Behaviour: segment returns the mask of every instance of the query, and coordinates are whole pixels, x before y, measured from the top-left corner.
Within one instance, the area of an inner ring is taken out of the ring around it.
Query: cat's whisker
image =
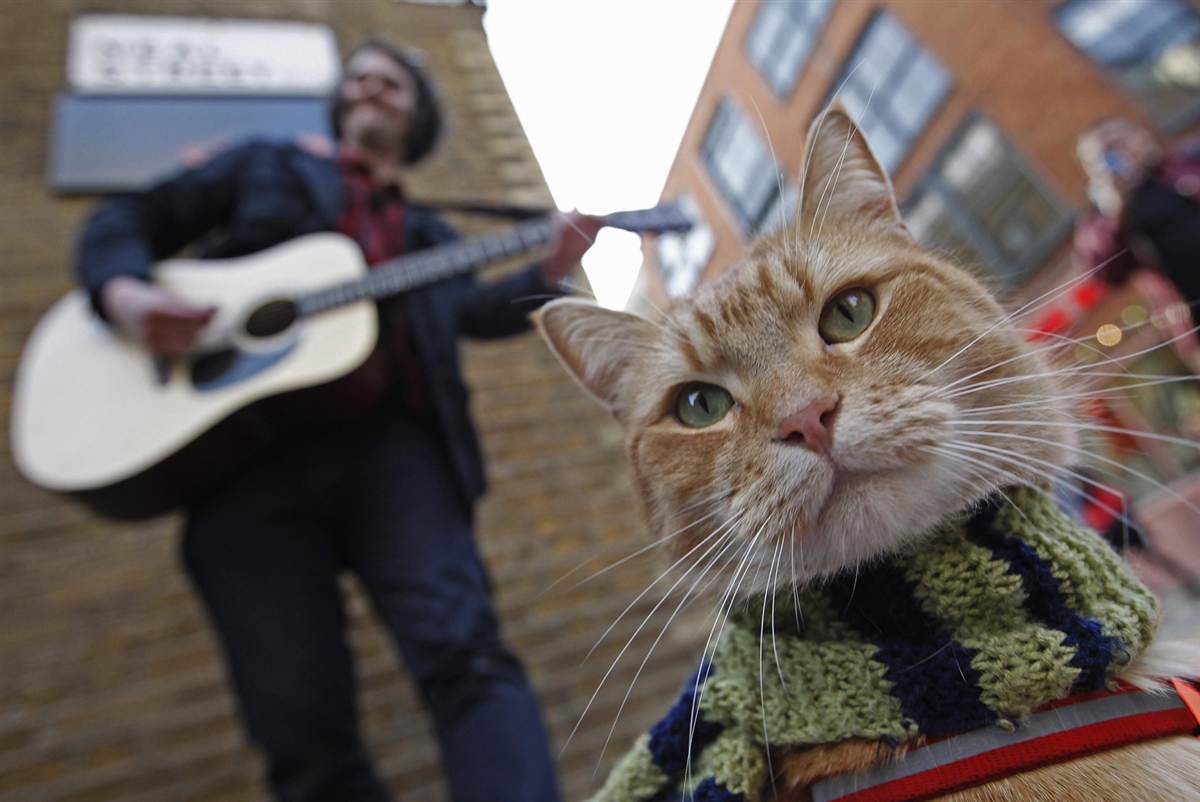
[[[785,699],[790,699],[787,684],[784,675],[778,649],[776,630],[776,603],[778,578],[784,542],[784,538],[780,537],[777,541],[776,552],[773,560],[774,580],[768,575],[768,588],[766,592],[770,592],[771,612],[771,630],[773,650],[781,686]],[[766,605],[764,596],[764,615]]]
[[[1022,509],[1003,489],[1002,485],[1008,481],[997,481],[989,477],[998,473],[1005,475],[1002,468],[992,465],[988,462],[946,449],[934,452],[949,460],[961,463],[966,466],[972,477],[988,491],[989,495],[998,495],[1025,520],[1032,522]]]
[[[1129,546],[1129,529],[1134,525],[1128,514],[1128,505],[1123,496],[1113,487],[1083,474],[1048,463],[1058,475],[1064,475],[1082,482],[1083,488],[1071,482],[1062,482],[1054,481],[1059,477],[1045,474],[1055,487],[1079,497],[1098,507],[1121,521],[1125,548]],[[1088,490],[1088,486],[1098,488],[1110,496],[1114,495],[1122,499],[1120,511],[1114,508]],[[1052,501],[1058,502],[1051,493],[1037,486],[1031,486],[1035,491]],[[1020,464],[1020,460],[1010,456],[998,456],[1008,462]],[[1007,454],[1015,453],[1007,450],[993,449],[1003,451]]]
[[[1056,335],[1051,335],[1062,339],[1053,343],[1028,350],[986,366],[940,387],[938,392],[933,395],[943,395],[957,386],[976,377],[1017,361],[1024,359],[1035,358],[1056,350],[1063,350],[1072,345],[1079,346],[1083,344],[1081,341]],[[1096,353],[1108,360],[1110,355],[1093,348]],[[1068,366],[1070,369],[1087,367],[1088,365],[1079,364]],[[1023,329],[1011,329],[1015,331],[1032,332],[1037,330]]]
[[[1133,523],[1127,516],[1127,504],[1121,494],[1112,486],[1083,474],[1071,471],[1067,475],[1083,483],[1085,487],[1080,487],[1072,483],[1066,482],[1058,483],[1056,487],[1086,500],[1121,520],[1127,529]],[[1097,488],[1110,496],[1116,496],[1122,499],[1122,507],[1120,511],[1112,507],[1092,493],[1087,490],[1088,486]]]
[[[1089,279],[1112,261],[1124,255],[1126,251],[1122,250],[1085,272],[1054,287],[1022,305],[1022,306],[1006,315],[969,341],[939,364],[922,375],[916,383],[922,382],[930,376],[938,372],[994,331],[1006,325],[1021,315],[1033,312],[1055,301],[1080,283]]]
[[[1089,344],[1095,339],[1094,333],[1079,337],[1069,337],[1053,332],[1030,328],[1013,326],[1009,329],[1014,332],[1053,339],[1066,345],[1071,344],[1088,348],[1093,352],[1103,357],[1107,358],[1110,354]],[[1150,319],[1118,328],[1123,335],[1151,325]]]
[[[726,532],[718,542],[727,541],[725,546],[718,550],[706,563],[670,615],[639,665],[619,706],[600,752],[594,773],[598,771],[622,713],[642,672],[649,661],[656,647],[663,637],[678,614],[692,597],[699,583],[728,547],[736,541],[736,533],[731,530]]]
[[[719,537],[701,555],[672,585],[644,618],[620,650],[601,679],[560,751],[560,755],[566,750],[609,677],[621,659],[653,615],[663,604],[678,585],[682,583],[711,550],[717,547],[724,538]],[[588,653],[589,657],[621,618],[632,608],[632,602],[610,626]],[[698,547],[711,539],[727,525],[737,519],[732,518],[689,551],[676,565],[692,553]],[[659,581],[657,578],[636,598],[634,603]]]
[[[1066,394],[1026,394],[1021,400],[1000,404],[977,407],[958,412],[959,416],[984,415],[995,411],[1033,407],[1044,407],[1047,401],[1059,401],[1099,397],[1122,394],[1134,389],[1172,383],[1197,381],[1200,377],[1193,375],[1180,375],[1176,376],[1157,376],[1152,380],[1127,384],[1115,387],[1103,387],[1092,390]],[[1123,374],[1127,376],[1136,374]]]
[[[736,568],[719,600],[714,615],[713,626],[710,630],[709,637],[701,654],[701,664],[697,671],[695,685],[697,689],[706,681],[712,664],[703,661],[709,656],[708,647],[723,609],[732,592],[734,580],[745,559],[753,549],[753,539],[742,542],[741,550],[736,550],[727,558],[716,576],[720,576],[732,565]],[[692,704],[689,714],[688,757],[685,766],[685,775],[690,778],[690,761],[691,747],[698,716],[697,693],[693,693]]]
[[[986,490],[993,491],[999,488],[1002,483],[992,476],[997,472],[995,466],[990,465],[950,450],[942,446],[923,446],[922,450],[935,454],[965,466],[969,474],[968,478],[980,483]]]
[[[993,419],[955,424],[964,428],[991,425],[1017,425],[1032,426],[1036,428],[1042,427],[1065,428],[1080,431],[1093,431],[1122,434],[1134,437],[1159,441],[1194,449],[1200,450],[1200,442],[1183,438],[1144,431],[1124,427],[1085,423],[1074,423],[1050,421],[1030,421]]]
[[[581,665],[586,662],[612,630],[637,603],[656,585],[682,564],[697,550],[722,531],[723,526],[718,528],[696,544],[661,573],[652,581],[634,598],[609,626],[587,653],[581,662]]]
[[[792,574],[792,589],[794,605],[794,612],[798,632],[802,630],[802,617],[795,564],[795,544],[796,540],[795,531],[795,525],[793,521],[791,528],[789,539],[791,552]],[[803,564],[803,543],[800,544],[801,551],[800,564],[801,576],[803,576],[804,567]]]
[[[847,563],[846,549],[847,547],[846,538],[841,538],[841,554],[840,565],[844,567]]]
[[[820,220],[817,226],[815,238],[814,238],[810,229],[810,238],[819,240],[823,229],[825,220],[832,203],[844,164],[847,153],[855,131],[851,129],[847,134],[846,140],[839,158],[832,178],[830,182],[828,199],[823,191],[821,199],[824,203],[824,211],[821,210],[821,202],[819,201],[817,210],[813,217]],[[880,76],[875,82],[864,105],[861,119],[865,119],[870,110],[874,95],[884,77]]]
[[[1099,499],[1095,495],[1072,483],[1056,481],[1061,475],[1075,479],[1087,486],[1096,487],[1110,495],[1116,495],[1123,498],[1113,487],[1083,474],[1052,463],[1045,463],[1054,469],[1054,474],[1043,473],[1039,474],[1055,483],[1055,486],[1087,500],[1121,520],[1127,529],[1133,523],[1126,514],[1125,503],[1122,501],[1122,510],[1118,511]],[[973,447],[980,445],[959,441],[948,444],[966,448],[973,453],[982,454],[989,454],[994,457],[1025,468],[1024,462],[1014,456],[1008,456],[1017,453],[1001,449],[995,449],[1006,453],[1000,454],[990,454],[990,452],[978,451]],[[998,469],[984,460],[968,458],[975,462],[992,470]],[[1049,496],[1043,489],[1034,487],[1037,491]],[[1007,499],[1011,505],[1011,499]]]
[[[1027,523],[1032,525],[1033,523],[1025,512],[1012,499],[1002,488],[997,488],[996,493],[1000,495]]]
[[[949,449],[950,445],[959,443],[959,441],[953,440],[949,440],[937,445],[925,445],[920,447],[921,450],[970,464],[972,463],[962,455],[954,452]],[[979,474],[980,480],[986,483],[990,487],[1000,486],[999,484],[1015,479],[1015,477],[1011,477],[999,479],[988,477],[984,474]],[[982,467],[987,471],[994,471],[994,466],[988,465]]]
[[[709,667],[711,667],[711,657],[718,649],[722,635],[734,608],[735,604],[739,603],[738,594],[743,582],[749,574],[748,570],[751,556],[755,553],[760,536],[770,519],[768,519],[749,542],[745,556],[729,585],[728,602],[725,606],[724,615],[711,648]],[[689,756],[691,752],[691,744],[706,688],[701,684],[694,698],[693,716],[689,733]],[[718,619],[721,612],[718,607]]]
[[[1020,511],[1020,509],[1007,494],[1002,491],[1001,485],[1014,481],[1003,469],[979,459],[947,449],[935,446],[922,449],[951,461],[967,471],[967,478],[975,483],[968,482],[968,487],[975,492],[982,490],[986,491],[986,496],[999,493],[1009,506]]]
[[[1057,443],[1041,438],[1010,432],[976,431],[971,432],[976,436],[1003,437],[1015,440],[1053,446],[1084,456],[1125,472],[1157,487],[1183,504],[1190,510],[1200,516],[1200,507],[1174,489],[1151,476],[1110,458],[1095,453],[1084,448]],[[1029,455],[976,442],[971,442],[975,447],[1007,452],[1023,459],[1041,463],[1047,462]]]
[[[798,178],[798,182],[800,189],[800,198],[797,206],[798,210],[803,210],[805,197],[812,189],[809,185],[809,171],[813,163],[814,148],[818,139],[834,100],[838,99],[842,90],[865,62],[862,58],[852,66],[832,94],[830,102],[826,104],[818,119],[811,129],[813,133],[806,144],[803,162]],[[825,194],[823,190],[818,199],[816,210],[813,217],[814,223],[823,204]],[[813,241],[813,228],[811,224],[807,240]],[[878,79],[874,88],[878,88]],[[846,155],[844,147],[842,157]],[[827,180],[826,187],[831,184]]]
[[[746,543],[744,551],[731,578],[726,590],[717,607],[713,625],[701,656],[707,660],[703,677],[697,676],[697,690],[693,697],[693,703],[690,717],[687,754],[689,756],[686,769],[690,778],[690,757],[704,689],[704,683],[711,668],[711,658],[718,645],[724,628],[724,624],[736,601],[736,592],[745,576],[747,567],[757,545],[759,537],[769,522],[769,518]],[[726,612],[722,618],[722,609]],[[720,628],[716,625],[720,622]]]
[[[718,510],[713,510],[702,517],[650,543],[639,548],[632,553],[608,565],[567,588],[567,592],[574,590],[615,568],[637,557],[650,551],[718,514]],[[538,594],[539,598],[564,581],[587,564],[587,559],[557,579]],[[699,503],[691,506],[699,506]]]
[[[767,606],[767,595],[772,589],[772,572],[777,564],[777,559],[782,540],[778,540],[772,561],[767,566],[767,580],[764,587],[762,608],[760,623],[758,665],[760,696],[760,706],[763,729],[764,745],[769,776],[772,789],[772,796],[776,795],[775,783],[770,750],[770,744],[766,713],[765,683],[763,665],[763,654],[765,642],[765,625]],[[778,655],[777,644],[775,644],[775,657],[782,687],[786,688]],[[772,636],[774,645],[774,615],[772,611]],[[772,603],[774,598],[772,594]]]
[[[750,97],[750,102],[759,120],[761,128],[766,139],[772,162],[776,167],[775,171],[778,188],[778,195],[779,201],[777,205],[779,210],[780,224],[781,229],[787,226],[787,221],[784,215],[783,203],[784,191],[783,178],[778,168],[779,162],[773,144],[769,129],[758,105],[754,98]]]
[[[848,71],[830,97],[830,102],[826,104],[812,128],[813,132],[819,132],[822,128],[834,101],[838,99],[843,89],[864,63],[866,59],[860,59]],[[810,136],[806,144],[802,165],[797,177],[798,184],[801,188],[802,193],[807,184],[808,172],[813,162],[812,157],[818,136]]]
[[[568,276],[559,280],[559,286],[564,289],[570,290],[573,295],[589,298],[594,301],[597,300],[593,291],[585,285],[573,279]]]
[[[823,212],[834,195],[833,190],[836,186],[841,169],[853,138],[853,131],[851,128],[847,133],[843,146],[836,163],[834,171],[826,181],[822,188],[810,226],[808,237],[810,241],[818,239],[819,232],[818,221],[823,221]]]
[[[999,449],[973,441],[956,439],[944,443],[939,447],[958,454],[961,459],[969,460],[991,471],[1004,470],[998,466],[979,458],[988,456],[999,459],[1029,475],[1052,482],[1058,481],[1063,476],[1071,476],[1082,479],[1084,476],[1056,463],[1015,453],[1006,449]],[[1009,472],[1007,484],[1022,481],[1017,474]],[[1049,471],[1029,466],[1030,461],[1036,466],[1045,466]],[[1000,485],[993,483],[996,488]]]
[[[1106,376],[1114,375],[1119,377],[1123,374],[1111,374],[1095,370],[1108,365],[1119,365],[1123,362],[1142,356],[1195,335],[1200,329],[1200,324],[1169,339],[1128,354],[1109,358],[1088,366],[1059,368],[1040,374],[1029,374],[1035,377],[1045,377],[1067,375]],[[944,394],[944,397],[952,398],[962,394],[962,390],[992,386],[996,386],[1029,377],[1018,377],[1008,377],[975,383],[952,393]],[[1138,374],[1133,374],[1125,370],[1124,375],[1139,378]]]
[[[1151,380],[1165,378],[1159,374],[1142,374],[1126,372],[1118,372],[1087,368],[1072,367],[1047,371],[1040,373],[1022,374],[985,381],[959,388],[943,397],[945,399],[952,399],[997,387],[1028,381],[1060,377],[1143,379]]]

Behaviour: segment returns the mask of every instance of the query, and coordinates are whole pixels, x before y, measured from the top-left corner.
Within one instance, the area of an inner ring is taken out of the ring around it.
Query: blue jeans
[[[245,726],[268,759],[270,783],[279,802],[375,802],[391,798],[372,768],[360,737],[353,666],[345,638],[346,619],[337,578],[344,569],[355,573],[412,673],[435,724],[452,798],[457,802],[553,802],[559,799],[556,777],[535,698],[520,665],[501,640],[491,601],[488,577],[476,551],[469,507],[459,497],[440,438],[426,426],[392,413],[319,429],[268,455],[229,486],[190,509],[183,541],[184,563],[219,633]]]

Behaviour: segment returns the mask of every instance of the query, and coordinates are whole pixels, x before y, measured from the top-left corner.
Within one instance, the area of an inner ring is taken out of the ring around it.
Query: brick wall
[[[261,764],[237,726],[213,639],[177,564],[175,518],[139,525],[106,522],[21,480],[14,469],[6,436],[0,440],[0,799],[4,802],[172,802],[176,800],[239,802],[262,799]],[[626,472],[618,433],[606,416],[567,379],[540,343],[530,336],[466,348],[465,363],[491,471],[492,490],[479,511],[479,539],[494,576],[498,604],[509,640],[524,658],[544,705],[555,751],[562,746],[607,666],[659,596],[647,593],[581,667],[585,653],[660,567],[652,560],[636,559],[579,588],[569,581],[547,590],[556,578],[589,559],[579,578],[646,543]],[[44,182],[51,97],[63,88],[67,25],[75,14],[97,11],[303,19],[332,24],[344,49],[366,35],[384,35],[425,49],[452,107],[452,137],[435,159],[411,177],[414,196],[549,204],[549,195],[487,51],[478,9],[429,7],[376,0],[41,0],[0,3],[0,204],[0,415],[7,421],[14,373],[22,344],[40,313],[69,286],[73,232],[91,200],[53,197]],[[444,798],[429,726],[389,645],[349,580],[347,584],[368,740],[399,799],[425,802]],[[559,762],[570,799],[594,787],[598,754],[634,671],[659,629],[651,625],[637,638]],[[605,765],[656,715],[676,690],[699,650],[698,639],[680,634],[660,643],[620,718]]]

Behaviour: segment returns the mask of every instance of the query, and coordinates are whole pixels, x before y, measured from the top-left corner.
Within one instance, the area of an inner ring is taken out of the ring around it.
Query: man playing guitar
[[[273,793],[284,802],[372,802],[391,798],[370,764],[360,734],[339,574],[354,572],[411,670],[434,720],[453,799],[540,802],[558,799],[557,781],[535,698],[519,663],[501,641],[486,574],[473,542],[472,505],[484,490],[483,466],[459,368],[457,336],[503,337],[527,330],[527,313],[549,297],[587,249],[601,222],[574,214],[561,223],[547,259],[505,280],[481,285],[470,274],[444,279],[380,304],[381,344],[362,372],[379,393],[358,392],[355,416],[318,424],[255,457],[250,467],[188,507],[182,545],[184,564],[220,636],[245,727],[266,754]],[[205,256],[234,258],[309,232],[338,231],[356,240],[370,265],[456,238],[455,232],[432,210],[406,202],[402,188],[403,169],[423,159],[438,141],[443,122],[436,95],[417,55],[374,39],[353,50],[331,105],[338,150],[324,156],[294,145],[260,142],[243,143],[147,189],[105,202],[84,225],[77,269],[96,311],[120,331],[166,358],[185,356],[214,314],[149,282],[153,262],[198,241]]]

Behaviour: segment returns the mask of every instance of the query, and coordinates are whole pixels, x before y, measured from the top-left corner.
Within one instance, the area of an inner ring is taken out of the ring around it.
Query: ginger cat
[[[810,130],[799,212],[790,226],[755,243],[745,261],[653,321],[574,300],[552,302],[537,314],[538,329],[568,369],[621,423],[635,479],[653,533],[665,538],[673,557],[689,554],[711,529],[689,528],[689,521],[704,512],[746,546],[748,565],[768,565],[786,549],[803,551],[788,571],[746,570],[733,590],[748,598],[789,584],[808,585],[906,548],[916,537],[1008,486],[1048,487],[1047,478],[1067,471],[1080,452],[1073,436],[1071,405],[1051,368],[983,285],[966,270],[918,246],[899,215],[891,184],[853,120],[835,104]],[[1200,740],[1185,735],[1118,748],[943,796],[955,800],[1200,800]],[[836,743],[775,750],[770,797],[780,802],[806,801],[813,779],[902,758],[906,747],[856,737]],[[1154,676],[1200,673],[1194,653],[1151,648],[1119,675],[1146,684]]]

